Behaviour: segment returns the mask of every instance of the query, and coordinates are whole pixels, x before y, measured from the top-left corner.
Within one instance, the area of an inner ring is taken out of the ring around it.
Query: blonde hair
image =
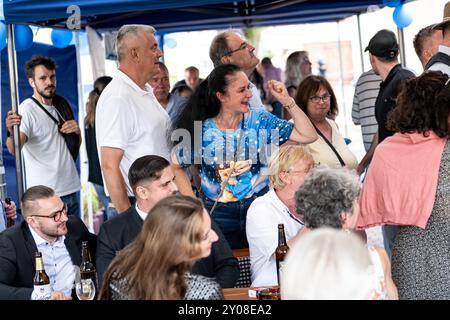
[[[370,299],[373,287],[373,280],[372,265],[368,250],[360,238],[353,234],[340,230],[328,228],[320,228],[302,236],[289,252],[286,261],[286,265],[281,276],[281,293],[282,299],[291,300],[333,299],[344,300],[353,300]]]
[[[282,146],[272,157],[269,163],[269,173],[270,187],[276,189],[281,189],[285,187],[285,183],[281,180],[279,174],[282,172],[289,171],[293,165],[299,161],[310,161],[312,166],[314,164],[314,160],[309,152],[309,148],[305,146],[295,145],[289,145],[285,146]]]

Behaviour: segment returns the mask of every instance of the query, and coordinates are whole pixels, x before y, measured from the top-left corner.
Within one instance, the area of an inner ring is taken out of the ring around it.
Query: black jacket
[[[35,254],[37,250],[36,244],[32,235],[26,222],[22,221],[23,222],[0,233],[0,299],[25,300],[30,300],[33,289],[33,280],[35,273]],[[68,230],[64,242],[74,265],[81,265],[81,245],[82,241],[89,241],[91,257],[95,262],[95,250],[96,236],[90,233],[82,221],[76,217],[70,216],[66,224]]]
[[[97,246],[97,257],[96,264],[100,283],[103,284],[103,277],[110,263],[116,255],[116,252],[122,249],[136,238],[141,229],[143,222],[133,205],[126,211],[102,224],[98,237]],[[218,235],[219,239],[212,244],[211,255],[196,262],[193,267],[192,273],[208,277],[214,277],[219,284],[224,288],[228,288],[234,286],[239,276],[238,260],[233,256],[231,249],[217,225],[212,220],[212,228]]]

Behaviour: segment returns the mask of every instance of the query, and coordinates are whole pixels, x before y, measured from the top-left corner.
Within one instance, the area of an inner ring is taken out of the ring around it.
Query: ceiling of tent
[[[232,1],[216,0],[191,0],[187,1],[161,0],[54,0],[41,1],[30,0],[15,0],[3,2],[5,23],[24,23],[52,27],[65,27],[65,22],[75,12],[67,9],[74,4],[79,7],[81,16],[81,27],[88,25],[99,30],[115,29],[125,24],[134,23],[150,24],[159,31],[164,32],[233,28],[243,28],[259,26],[322,22],[339,20],[361,12],[366,12],[370,5],[383,6],[383,0],[249,0],[245,1],[239,0]]]

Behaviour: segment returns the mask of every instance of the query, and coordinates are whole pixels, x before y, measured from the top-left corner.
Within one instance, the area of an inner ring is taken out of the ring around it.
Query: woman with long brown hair
[[[210,254],[212,243],[218,240],[217,234],[211,229],[211,220],[208,213],[199,200],[186,196],[172,196],[162,200],[150,211],[136,240],[120,251],[108,268],[100,295],[100,299],[124,300],[133,299],[157,300],[190,299],[223,299],[223,294],[219,284],[212,279],[189,273],[195,261]]]

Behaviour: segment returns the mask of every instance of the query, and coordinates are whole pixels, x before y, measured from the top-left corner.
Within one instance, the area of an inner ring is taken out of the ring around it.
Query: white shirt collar
[[[450,47],[448,47],[444,45],[439,45],[439,51],[444,53],[450,56]]]
[[[277,207],[284,208],[283,211],[285,213],[295,220],[299,223],[303,225],[304,225],[304,222],[292,213],[290,212],[288,208],[281,200],[278,196],[274,189],[270,189],[268,192],[268,193],[274,202]]]
[[[36,247],[39,248],[39,246],[44,245],[62,246],[66,245],[64,244],[65,236],[59,236],[56,241],[52,244],[47,240],[42,238],[32,227],[31,225],[28,225],[30,231],[36,244]]]
[[[139,209],[137,202],[135,205],[136,210],[138,214],[141,218],[144,221],[146,218],[148,214],[148,213],[145,212]]]
[[[117,69],[115,77],[119,78],[126,83],[136,91],[142,94],[143,95],[149,94],[153,94],[153,88],[147,83],[145,84],[145,88],[144,90],[137,85],[128,75],[121,71],[122,70]]]

